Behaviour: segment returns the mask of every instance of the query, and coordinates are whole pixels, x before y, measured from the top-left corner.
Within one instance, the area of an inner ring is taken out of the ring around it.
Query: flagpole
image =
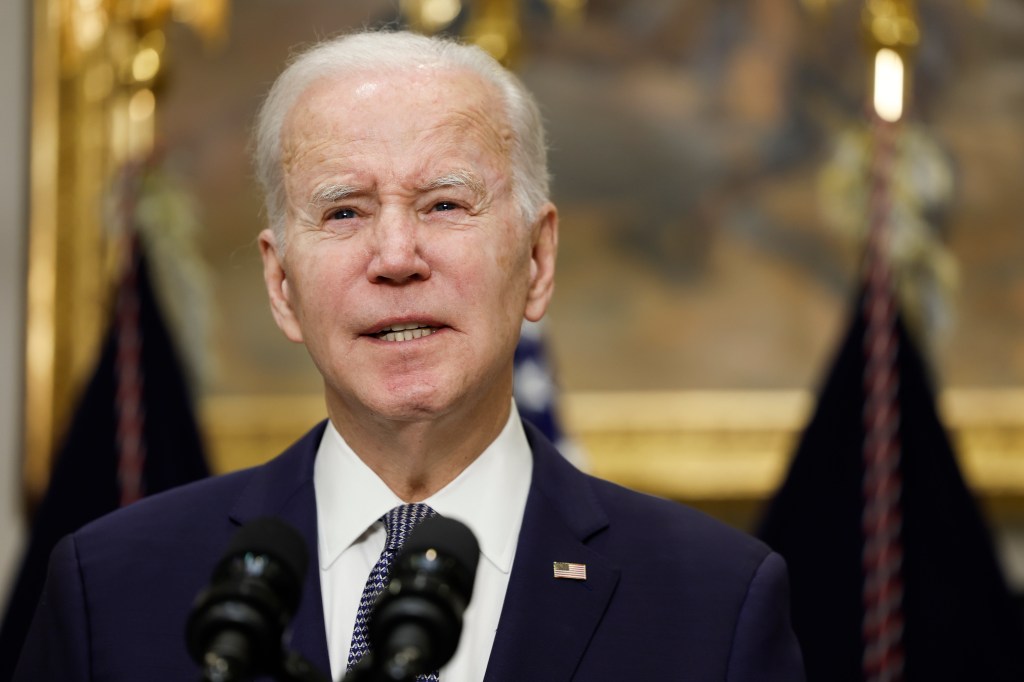
[[[866,258],[866,290],[863,306],[866,328],[864,339],[865,369],[863,380],[865,396],[863,457],[864,461],[862,530],[864,537],[862,563],[864,575],[863,592],[864,612],[862,630],[864,641],[863,667],[864,679],[873,682],[902,680],[903,659],[902,570],[902,526],[899,425],[900,421],[898,358],[899,342],[896,326],[896,305],[891,272],[885,250],[889,206],[889,181],[896,130],[893,124],[879,120],[874,123],[875,151],[870,214],[871,219]]]
[[[116,296],[114,312],[116,332],[115,375],[115,447],[117,455],[117,477],[120,507],[126,506],[142,498],[145,494],[144,472],[146,455],[145,428],[145,403],[143,396],[145,377],[142,361],[144,339],[140,317],[138,278],[140,244],[135,222],[135,214],[138,195],[141,190],[142,160],[126,164],[117,183],[120,230],[120,238],[123,242],[123,255],[122,270]]]
[[[887,3],[868,2],[864,15],[873,59],[872,100],[869,111],[873,139],[868,216],[868,230],[864,265],[865,293],[862,312],[865,321],[864,352],[864,427],[862,496],[863,643],[862,672],[866,682],[899,682],[904,678],[903,551],[903,525],[900,428],[898,307],[894,275],[889,258],[892,208],[892,179],[897,157],[900,122],[904,115],[907,87],[906,53],[917,41],[917,27],[912,0],[896,1]]]

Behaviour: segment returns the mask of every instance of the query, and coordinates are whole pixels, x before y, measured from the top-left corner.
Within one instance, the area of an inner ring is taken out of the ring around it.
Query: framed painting
[[[778,484],[853,310],[861,245],[856,219],[865,209],[855,181],[866,152],[863,116],[868,69],[856,2],[590,2],[574,15],[553,1],[516,3],[514,67],[539,100],[548,129],[554,198],[561,211],[561,238],[556,297],[543,329],[554,367],[564,425],[594,472],[640,489],[702,505],[742,526]],[[904,299],[920,345],[931,362],[946,423],[955,437],[966,476],[994,512],[1010,522],[1024,518],[1024,282],[1024,95],[1024,20],[1014,0],[993,0],[980,10],[953,0],[922,5],[907,135],[913,139],[900,163],[916,221],[906,241]],[[418,3],[249,0],[232,3],[223,39],[211,50],[185,25],[167,24],[155,117],[155,142],[169,187],[189,201],[191,256],[179,251],[178,268],[191,268],[187,288],[164,292],[195,375],[203,424],[217,470],[229,470],[269,458],[324,415],[319,378],[302,348],[287,343],[269,316],[255,236],[263,225],[262,205],[247,158],[250,127],[261,96],[296,47],[355,27],[400,23],[400,10]]]

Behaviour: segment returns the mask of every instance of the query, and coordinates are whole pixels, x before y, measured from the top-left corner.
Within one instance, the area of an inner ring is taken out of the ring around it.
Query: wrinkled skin
[[[265,277],[275,321],[290,340],[304,344],[324,379],[328,414],[356,452],[402,497],[426,496],[455,476],[491,442],[507,420],[512,390],[512,359],[522,319],[541,319],[552,296],[558,214],[550,203],[526,221],[513,199],[508,153],[510,133],[493,87],[467,71],[427,67],[399,72],[366,71],[318,80],[302,94],[287,117],[281,136],[287,204],[286,246],[282,249],[269,229],[259,235]],[[410,340],[386,340],[382,334],[398,325],[414,325],[423,331],[393,333],[389,338],[417,337]]]

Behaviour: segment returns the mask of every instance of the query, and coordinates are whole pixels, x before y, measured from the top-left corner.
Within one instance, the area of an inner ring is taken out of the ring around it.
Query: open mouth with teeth
[[[386,327],[373,335],[379,339],[390,342],[403,341],[409,341],[433,334],[438,330],[438,328],[424,325],[419,323],[411,323],[409,324],[397,324]]]

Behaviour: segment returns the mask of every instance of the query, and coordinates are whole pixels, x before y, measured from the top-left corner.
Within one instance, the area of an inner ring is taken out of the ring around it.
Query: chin
[[[452,401],[438,392],[431,389],[410,390],[401,395],[392,392],[387,395],[369,397],[363,402],[373,413],[384,419],[395,421],[420,421],[435,418],[448,412],[452,409]]]

